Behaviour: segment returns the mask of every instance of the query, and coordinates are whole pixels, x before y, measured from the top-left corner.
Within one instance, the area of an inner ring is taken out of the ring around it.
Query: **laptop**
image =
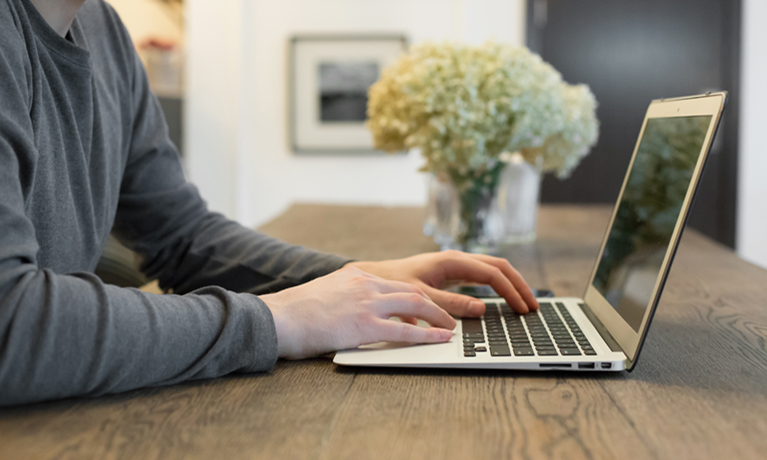
[[[338,352],[333,361],[339,365],[389,367],[604,371],[632,370],[636,363],[659,300],[683,230],[698,183],[725,105],[726,91],[682,98],[654,100],[649,106],[607,230],[583,298],[553,297],[539,298],[540,310],[523,315],[513,312],[502,298],[484,299],[487,309],[482,318],[460,318],[451,340],[445,343],[412,345],[384,342]]]

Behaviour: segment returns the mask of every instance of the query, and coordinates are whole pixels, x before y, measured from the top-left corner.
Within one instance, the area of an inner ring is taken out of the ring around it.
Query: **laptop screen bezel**
[[[656,308],[686,221],[690,206],[714,137],[724,105],[727,93],[712,93],[714,94],[685,98],[653,101],[648,108],[617,200],[584,295],[584,300],[622,349],[628,360],[627,369],[633,367],[653,314]],[[633,329],[610,304],[593,284],[602,254],[606,245],[640,145],[649,119],[683,117],[710,116],[711,120],[683,204],[667,250],[647,308],[638,331]]]

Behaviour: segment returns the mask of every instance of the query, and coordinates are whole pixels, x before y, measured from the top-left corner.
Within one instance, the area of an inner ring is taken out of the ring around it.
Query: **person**
[[[518,313],[539,307],[521,275],[505,259],[452,252],[425,254],[399,260],[376,262],[354,261],[293,246],[248,229],[208,210],[194,186],[187,182],[161,112],[130,39],[116,12],[102,0],[0,0],[0,405],[13,405],[80,395],[92,396],[233,373],[269,371],[279,358],[298,359],[378,341],[439,342],[450,340],[455,323],[453,316],[479,316],[485,311],[481,301],[440,290],[449,283],[467,281],[490,284]],[[170,294],[156,295],[103,283],[93,272],[110,231],[142,257],[142,270]],[[431,327],[416,326],[418,318],[427,321]]]

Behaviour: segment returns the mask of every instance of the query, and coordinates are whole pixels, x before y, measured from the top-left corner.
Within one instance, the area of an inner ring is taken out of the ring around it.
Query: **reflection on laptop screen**
[[[711,119],[710,115],[693,117],[657,118],[648,120],[628,181],[599,263],[593,285],[632,328],[638,332],[647,309],[664,259],[695,169]]]

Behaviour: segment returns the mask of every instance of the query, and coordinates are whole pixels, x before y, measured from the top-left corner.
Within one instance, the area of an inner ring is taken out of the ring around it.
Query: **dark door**
[[[728,90],[730,96],[713,154],[709,159],[690,218],[690,225],[724,244],[734,246],[735,224],[737,149],[737,108],[739,64],[739,30],[740,0],[528,0],[528,46],[559,70],[569,83],[589,83],[599,102],[598,116],[602,125],[599,143],[568,180],[560,181],[553,177],[543,179],[542,202],[610,203],[616,200],[648,104],[653,99],[691,95],[713,90]]]

